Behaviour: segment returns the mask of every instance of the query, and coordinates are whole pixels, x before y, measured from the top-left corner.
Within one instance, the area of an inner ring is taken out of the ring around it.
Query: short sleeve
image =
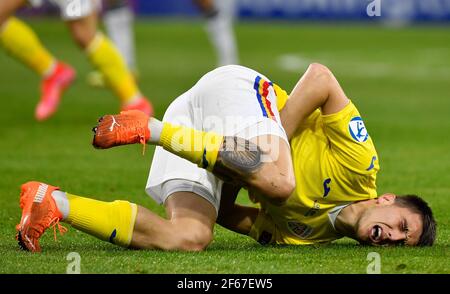
[[[379,169],[378,156],[372,140],[367,130],[363,120],[355,105],[350,101],[342,110],[337,113],[329,115],[322,115],[324,130],[326,136],[329,141],[329,147],[330,155],[339,163],[349,169],[359,174],[371,174],[376,173]]]

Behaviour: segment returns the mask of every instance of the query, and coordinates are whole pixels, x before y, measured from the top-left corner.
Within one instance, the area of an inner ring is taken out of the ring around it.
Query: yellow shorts
[[[259,243],[263,245],[276,243],[277,234],[280,234],[275,224],[273,223],[272,218],[261,209],[260,209],[259,213],[250,231],[249,236],[251,237]]]

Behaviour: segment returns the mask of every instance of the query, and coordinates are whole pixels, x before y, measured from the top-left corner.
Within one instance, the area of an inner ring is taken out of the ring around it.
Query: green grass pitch
[[[38,77],[0,50],[0,273],[65,273],[68,262],[65,257],[72,251],[81,254],[81,273],[365,273],[368,265],[367,256],[369,252],[378,252],[381,257],[381,273],[450,273],[450,224],[448,212],[450,208],[450,42],[448,28],[434,27],[391,28],[355,25],[325,25],[294,23],[239,23],[236,28],[242,64],[260,71],[289,91],[294,85],[310,61],[326,63],[335,73],[348,95],[358,106],[378,150],[382,169],[378,178],[378,192],[413,193],[423,195],[433,208],[438,224],[438,242],[433,248],[381,248],[361,247],[348,238],[329,245],[305,247],[263,247],[247,237],[238,235],[216,226],[214,243],[203,253],[191,253],[125,250],[72,229],[55,243],[50,229],[41,240],[43,254],[36,254],[20,251],[14,238],[16,225],[21,217],[18,204],[20,183],[30,180],[45,181],[71,192],[103,200],[127,199],[162,214],[163,210],[145,194],[144,189],[154,148],[149,148],[143,158],[140,145],[104,151],[94,150],[91,146],[91,129],[101,114],[117,112],[118,102],[109,91],[91,88],[84,82],[90,67],[84,55],[75,47],[62,23],[56,20],[30,20],[42,40],[55,55],[74,65],[78,72],[78,81],[66,94],[55,117],[44,123],[34,122],[33,113],[38,97]],[[169,103],[192,85],[205,73],[214,67],[215,56],[200,22],[178,22],[154,20],[138,22],[136,27],[138,59],[141,76],[140,83],[143,91],[155,104],[157,117],[161,118]]]

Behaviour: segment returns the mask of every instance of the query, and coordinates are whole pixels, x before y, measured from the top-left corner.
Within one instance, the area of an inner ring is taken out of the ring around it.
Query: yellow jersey
[[[342,110],[337,113],[329,115],[322,115],[319,109],[312,113],[291,139],[291,150],[296,182],[296,187],[293,193],[285,204],[281,206],[276,206],[266,202],[262,202],[259,214],[250,232],[250,236],[262,244],[268,243],[302,245],[328,242],[343,237],[334,229],[334,221],[340,210],[350,203],[377,197],[376,186],[376,175],[379,169],[379,159],[372,140],[367,131],[360,114],[351,101]],[[277,94],[277,106],[281,110],[287,99],[286,93],[274,83],[274,89]]]

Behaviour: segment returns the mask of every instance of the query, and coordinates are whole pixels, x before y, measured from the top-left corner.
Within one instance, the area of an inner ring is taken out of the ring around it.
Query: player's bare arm
[[[316,109],[321,108],[322,114],[325,115],[336,113],[343,109],[349,102],[349,101],[334,75],[326,66],[316,63],[310,65],[305,73],[298,82],[292,91],[288,100],[285,106],[280,112],[282,124],[290,140],[292,138],[296,130],[307,117]]]
[[[241,234],[248,235],[259,213],[259,209],[254,207],[246,206],[238,204],[235,202],[241,187],[229,183],[225,183],[222,187],[222,195],[220,204],[220,208],[216,222],[220,225],[230,230]]]

